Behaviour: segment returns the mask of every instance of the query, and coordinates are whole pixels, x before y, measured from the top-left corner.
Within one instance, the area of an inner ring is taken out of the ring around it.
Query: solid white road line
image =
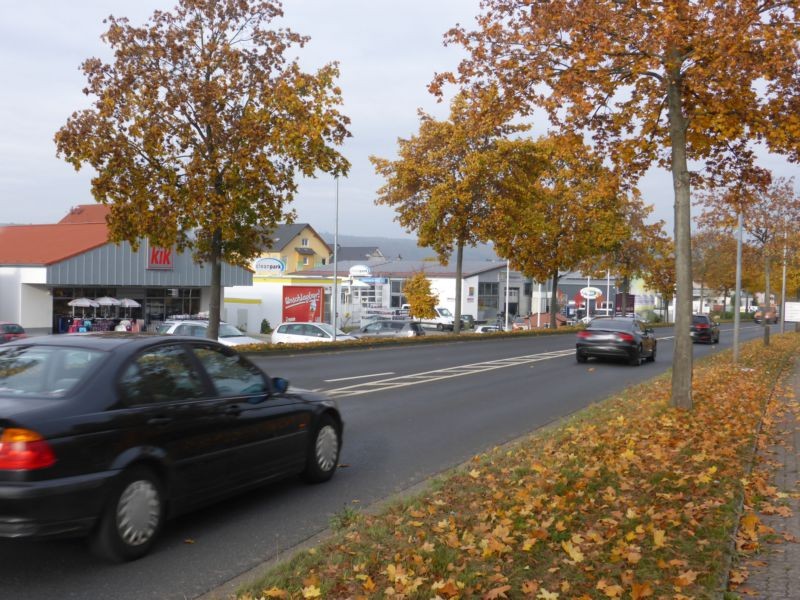
[[[343,381],[366,378],[383,376],[387,375],[391,375],[396,374],[393,372],[384,372],[382,373],[378,373],[366,375],[348,377],[332,379],[324,380],[326,383]]]

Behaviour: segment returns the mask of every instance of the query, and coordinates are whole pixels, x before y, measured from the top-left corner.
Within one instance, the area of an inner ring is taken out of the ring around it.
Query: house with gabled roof
[[[292,224],[279,224],[271,234],[272,245],[264,250],[252,264],[256,277],[278,277],[290,272],[299,272],[327,265],[331,262],[332,249],[316,231],[308,223],[294,223]]]

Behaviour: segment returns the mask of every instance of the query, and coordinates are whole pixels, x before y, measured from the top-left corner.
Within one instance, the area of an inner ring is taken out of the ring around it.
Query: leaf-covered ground
[[[694,411],[688,412],[669,407],[669,379],[664,376],[590,408],[559,427],[543,431],[514,445],[477,457],[414,500],[399,503],[377,515],[358,514],[324,546],[301,553],[242,594],[239,598],[377,598],[406,599],[498,598],[577,599],[602,598],[720,598],[737,545],[741,551],[757,543],[758,523],[750,508],[757,494],[762,501],[770,492],[763,476],[751,471],[754,449],[769,399],[781,390],[776,384],[800,349],[800,334],[774,336],[768,349],[755,341],[742,347],[739,366],[732,366],[729,351],[696,364],[694,378]],[[738,545],[732,540],[741,516]]]

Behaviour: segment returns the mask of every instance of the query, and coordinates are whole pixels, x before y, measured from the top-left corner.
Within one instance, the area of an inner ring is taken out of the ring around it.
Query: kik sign
[[[170,270],[174,269],[174,249],[161,247],[149,246],[148,249],[148,255],[147,270]]]

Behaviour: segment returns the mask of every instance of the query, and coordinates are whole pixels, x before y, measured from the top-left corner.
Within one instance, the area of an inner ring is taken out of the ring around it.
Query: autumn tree
[[[780,262],[789,239],[795,240],[800,234],[800,198],[794,193],[794,181],[778,178],[771,182],[761,181],[745,187],[735,186],[715,190],[705,195],[701,201],[704,211],[699,220],[703,224],[732,232],[736,228],[739,213],[743,214],[743,227],[750,239],[750,243],[757,249],[763,262],[764,290],[764,304],[769,307],[772,292],[770,278],[772,265]],[[764,319],[764,344],[768,346],[770,338],[770,328]]]
[[[431,87],[438,94],[446,82],[456,82],[468,89],[481,90],[486,84],[498,87],[504,99],[524,116],[544,108],[553,124],[567,131],[591,134],[600,152],[635,179],[654,163],[672,171],[675,217],[674,229],[677,287],[676,336],[672,378],[672,404],[691,409],[692,347],[689,335],[692,299],[690,181],[689,160],[705,167],[703,173],[721,177],[737,171],[751,159],[749,140],[758,137],[774,151],[787,153],[793,161],[800,159],[800,72],[796,69],[798,32],[797,22],[800,0],[724,1],[715,0],[644,2],[601,0],[590,2],[532,2],[528,0],[483,0],[475,31],[457,27],[449,32],[446,41],[464,46],[469,54],[455,74],[439,74]]]
[[[243,266],[270,242],[270,234],[277,222],[293,220],[294,214],[288,208],[296,193],[298,176],[313,176],[317,170],[342,176],[350,165],[335,148],[348,136],[347,119],[338,110],[342,98],[335,84],[339,68],[333,62],[312,73],[302,71],[297,61],[285,58],[290,48],[303,46],[309,39],[286,29],[270,29],[273,21],[283,15],[280,3],[272,0],[180,0],[173,12],[156,11],[145,25],[137,28],[124,18],[108,17],[109,28],[102,38],[114,52],[112,64],[91,57],[81,65],[88,82],[85,94],[95,99],[91,108],[75,112],[55,135],[58,153],[77,169],[87,165],[96,170],[91,189],[96,200],[110,207],[109,226],[112,240],[128,240],[135,249],[144,238],[157,245],[192,251],[197,261],[211,265],[211,291],[208,337],[217,339],[220,312],[222,260]]]
[[[674,297],[676,284],[675,271],[674,245],[672,239],[664,237],[657,240],[651,251],[643,277],[647,286],[661,295],[664,305],[668,307]],[[669,321],[667,307],[665,320]]]
[[[693,267],[696,273],[701,272],[695,265],[702,265],[702,277],[697,280],[701,282],[701,307],[702,301],[703,285],[710,291],[723,295],[723,314],[727,311],[728,299],[736,284],[736,258],[737,246],[735,237],[728,232],[713,230],[700,230],[693,238]],[[695,258],[698,254],[700,258]]]
[[[436,317],[436,313],[435,309],[438,299],[432,292],[430,281],[422,270],[415,273],[405,281],[403,292],[407,299],[410,307],[409,312],[409,317],[420,319],[427,319]]]
[[[653,255],[653,250],[666,242],[667,238],[663,230],[664,224],[662,220],[651,224],[647,221],[653,210],[652,206],[644,206],[637,193],[633,193],[625,208],[625,221],[621,232],[605,251],[589,258],[580,268],[589,272],[607,270],[613,272],[618,280],[622,293],[621,314],[628,314],[627,295],[630,290],[630,280],[642,276],[649,270]]]
[[[562,272],[574,270],[620,241],[627,233],[626,221],[629,205],[617,176],[603,165],[602,159],[585,146],[577,136],[565,135],[534,140],[513,140],[501,142],[498,146],[497,161],[492,170],[495,174],[491,199],[492,213],[485,226],[499,256],[509,259],[514,268],[539,281],[552,280],[550,327],[556,328],[557,300],[557,284]]]
[[[463,259],[463,248],[487,240],[480,225],[488,218],[487,187],[491,174],[486,160],[494,152],[498,139],[521,128],[508,125],[502,111],[493,109],[494,95],[490,91],[471,101],[461,94],[452,101],[449,120],[440,121],[420,111],[419,132],[407,139],[398,139],[398,159],[392,160],[370,156],[376,172],[387,181],[379,190],[375,204],[393,206],[398,214],[395,218],[406,230],[417,234],[419,246],[434,248],[442,264],[447,264],[454,250],[456,254],[456,288],[454,332],[460,332]]]

